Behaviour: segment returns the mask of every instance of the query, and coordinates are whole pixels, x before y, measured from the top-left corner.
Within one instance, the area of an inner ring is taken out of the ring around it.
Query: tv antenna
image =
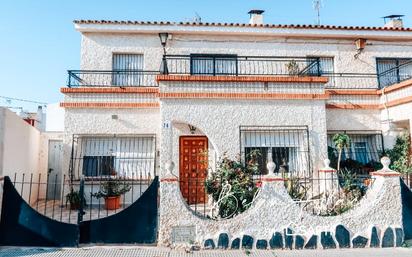
[[[202,21],[202,19],[200,15],[196,12],[195,13],[195,18],[194,16],[193,21],[197,23],[201,23]]]
[[[316,12],[317,16],[316,23],[316,25],[320,25],[321,23],[320,13],[320,9],[323,7],[323,3],[322,0],[313,0],[313,7]]]

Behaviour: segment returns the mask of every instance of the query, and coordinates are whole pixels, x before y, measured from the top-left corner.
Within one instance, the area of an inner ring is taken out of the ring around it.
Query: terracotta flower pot
[[[365,179],[363,182],[366,187],[367,185],[367,187],[371,185],[372,184],[372,180],[370,179]]]
[[[120,201],[121,197],[119,196],[115,196],[113,197],[106,197],[105,200],[105,208],[108,210],[114,210],[119,209],[121,205]]]

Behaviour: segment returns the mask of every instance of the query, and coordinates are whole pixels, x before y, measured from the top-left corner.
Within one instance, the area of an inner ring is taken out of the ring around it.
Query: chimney
[[[256,25],[262,25],[263,23],[263,16],[264,10],[251,10],[247,13],[250,15],[250,19],[249,24]]]
[[[385,23],[384,27],[395,28],[403,28],[403,22],[402,17],[405,15],[391,15],[383,17]]]

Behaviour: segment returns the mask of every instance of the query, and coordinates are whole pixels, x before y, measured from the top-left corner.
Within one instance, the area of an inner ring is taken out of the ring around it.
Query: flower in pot
[[[66,193],[66,206],[68,202],[70,204],[70,208],[71,210],[75,210],[79,209],[81,204],[81,200],[83,200],[83,203],[87,203],[86,202],[84,195],[82,196],[81,196],[79,191],[75,191],[72,187],[67,195]]]
[[[120,200],[122,195],[131,190],[131,186],[118,180],[112,179],[111,179],[102,183],[102,185],[99,191],[95,193],[92,194],[93,197],[100,198],[104,198],[105,200],[105,208],[108,210],[115,210],[120,208],[121,206],[121,202]]]

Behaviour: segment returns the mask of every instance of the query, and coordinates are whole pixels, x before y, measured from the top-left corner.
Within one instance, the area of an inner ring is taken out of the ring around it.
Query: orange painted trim
[[[412,102],[412,96],[407,96],[409,97],[406,97],[399,99],[387,102],[384,106],[383,104],[380,105],[380,109],[385,109],[385,105],[386,105],[387,108],[396,106]]]
[[[379,109],[381,105],[377,104],[333,104],[329,103],[325,105],[327,109]]]
[[[383,94],[383,91],[385,94],[402,89],[406,87],[412,86],[412,79],[408,79],[410,80],[406,80],[397,84],[392,85],[387,87],[383,89],[378,90],[379,95],[380,94]]]
[[[377,90],[376,89],[366,90],[359,90],[341,89],[335,89],[333,90],[331,89],[324,90],[332,95],[376,95],[378,96],[379,94]]]
[[[397,172],[381,172],[377,171],[375,172],[370,172],[370,175],[373,176],[389,177],[400,177],[401,174]]]
[[[155,102],[145,103],[106,103],[98,102],[94,103],[90,102],[62,102],[61,104],[60,102],[60,107],[67,108],[159,108],[160,104]]]
[[[158,93],[160,88],[156,87],[87,87],[71,88],[67,88],[65,87],[60,89],[60,92],[64,94],[69,93],[124,93]]]
[[[327,83],[329,78],[325,77],[309,77],[287,76],[283,77],[263,76],[203,76],[181,75],[158,75],[156,78],[157,81],[164,81],[199,82],[277,82],[282,83],[280,82],[293,83]]]
[[[160,182],[178,182],[178,178],[162,178],[161,180],[160,178]]]
[[[295,100],[309,100],[313,99],[320,100],[329,99],[329,94],[292,94],[270,93],[200,93],[183,93],[169,92],[167,93],[159,93],[159,98],[179,98],[183,99],[194,98],[207,98],[207,99],[211,98],[224,99],[265,99],[286,100],[290,99]]]

